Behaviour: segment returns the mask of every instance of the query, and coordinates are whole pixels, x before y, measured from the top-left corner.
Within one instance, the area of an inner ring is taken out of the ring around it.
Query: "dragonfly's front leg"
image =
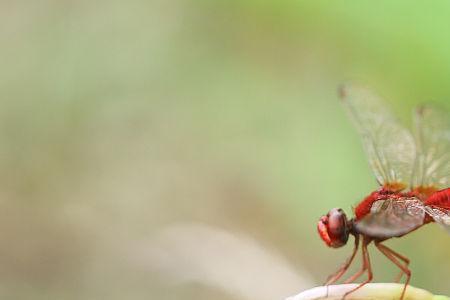
[[[362,251],[362,262],[361,269],[358,271],[353,275],[343,282],[346,284],[351,283],[352,283],[356,280],[366,271],[368,267],[367,268],[367,263],[365,263],[365,253],[366,252]]]
[[[367,270],[368,276],[366,280],[353,289],[345,293],[342,299],[344,299],[350,294],[354,292],[366,284],[372,281],[373,277],[369,254],[367,249],[367,245],[369,244],[371,240],[369,239],[364,238],[363,241],[362,247],[363,259],[363,270],[360,275],[357,272],[358,277],[366,270]]]
[[[341,267],[333,274],[329,276],[325,284],[323,285],[329,285],[334,283],[340,279],[345,273],[348,269],[353,261],[359,247],[359,235],[355,235],[355,242],[353,251],[351,255]]]

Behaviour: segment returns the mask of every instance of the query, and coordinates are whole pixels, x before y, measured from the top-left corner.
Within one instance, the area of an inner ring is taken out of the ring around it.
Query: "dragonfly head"
[[[322,216],[319,220],[317,226],[319,235],[328,247],[339,248],[347,243],[350,231],[350,227],[346,215],[342,209],[334,208],[329,211],[327,215]]]

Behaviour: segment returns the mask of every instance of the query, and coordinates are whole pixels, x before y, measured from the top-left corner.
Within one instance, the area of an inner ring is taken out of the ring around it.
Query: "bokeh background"
[[[376,187],[357,135],[337,100],[336,87],[347,80],[362,82],[376,90],[406,125],[415,104],[432,101],[450,109],[450,3],[446,1],[311,1],[247,0],[59,1],[0,1],[0,297],[11,299],[280,299],[323,282],[351,252],[351,243],[340,250],[328,249],[316,234],[316,220],[336,205],[351,213],[351,207]],[[413,285],[449,295],[450,239],[438,226],[429,226],[401,239],[389,241],[388,245],[412,258]],[[376,282],[391,281],[398,272],[385,258],[372,250]]]

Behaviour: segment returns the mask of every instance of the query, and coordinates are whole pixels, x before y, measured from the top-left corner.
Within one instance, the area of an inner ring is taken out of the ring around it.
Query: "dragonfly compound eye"
[[[349,234],[347,223],[347,218],[344,212],[340,209],[332,209],[329,213],[327,228],[328,235],[331,242],[330,246],[336,248],[340,247],[346,244],[348,240]]]

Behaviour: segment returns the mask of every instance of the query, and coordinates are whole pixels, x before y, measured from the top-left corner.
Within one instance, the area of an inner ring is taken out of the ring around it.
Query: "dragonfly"
[[[388,239],[402,237],[430,223],[438,223],[450,233],[450,114],[446,110],[430,105],[423,105],[416,108],[413,113],[413,130],[409,130],[402,125],[388,108],[383,99],[365,87],[352,84],[340,86],[339,93],[342,103],[357,129],[362,139],[364,149],[379,186],[378,189],[368,195],[353,208],[353,218],[349,219],[341,208],[334,208],[319,219],[317,226],[319,235],[328,247],[337,248],[344,246],[349,240],[350,235],[354,236],[354,247],[351,255],[338,270],[329,277],[325,285],[329,285],[338,282],[349,269],[361,244],[362,264],[357,272],[343,282],[350,283],[357,281],[361,276],[366,275],[365,280],[346,293],[343,298],[372,281],[373,277],[368,248],[372,242],[378,250],[401,270],[395,281],[399,283],[404,274],[406,278],[400,297],[402,300],[411,278],[410,259],[383,244]]]

